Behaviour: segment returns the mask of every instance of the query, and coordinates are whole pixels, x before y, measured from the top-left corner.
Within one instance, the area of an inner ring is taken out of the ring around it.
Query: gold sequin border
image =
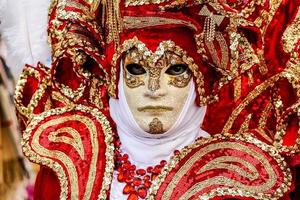
[[[54,115],[58,115],[73,110],[84,112],[91,114],[99,121],[102,127],[105,138],[106,150],[106,162],[105,171],[102,184],[102,188],[98,196],[98,200],[102,200],[107,198],[107,191],[109,190],[112,179],[112,175],[114,168],[114,154],[113,135],[111,127],[109,122],[105,116],[99,110],[95,108],[91,108],[83,105],[77,105],[74,107],[66,107],[54,109],[45,112],[31,119],[29,124],[27,128],[24,132],[21,143],[22,145],[22,149],[26,157],[31,161],[35,163],[47,166],[50,168],[56,173],[60,183],[61,191],[60,195],[60,199],[68,199],[68,180],[63,168],[56,162],[50,159],[41,157],[32,150],[29,143],[33,129],[42,121],[46,118]]]
[[[42,79],[40,72],[32,67],[28,66],[26,66],[19,78],[15,91],[14,98],[16,108],[19,113],[28,118],[33,114],[33,111],[36,107],[43,96],[47,87],[48,87],[50,81],[49,72],[48,70],[39,63],[38,66],[45,74],[45,75]],[[29,103],[26,108],[22,103],[22,99],[24,91],[24,88],[26,84],[28,79],[31,76],[38,80],[38,87],[31,98]]]
[[[274,158],[279,165],[284,175],[284,181],[281,185],[272,196],[268,195],[262,195],[269,199],[277,199],[283,196],[289,189],[291,185],[292,179],[291,172],[287,164],[284,159],[279,153],[275,147],[266,144],[259,140],[255,138],[250,134],[234,135],[229,134],[223,135],[219,134],[209,138],[202,138],[198,139],[195,143],[181,150],[179,155],[173,156],[168,163],[162,170],[161,174],[154,180],[150,189],[151,192],[147,195],[146,200],[154,200],[157,193],[160,187],[169,173],[170,173],[173,168],[175,168],[178,163],[195,148],[196,148],[200,145],[210,143],[214,141],[221,140],[228,140],[232,139],[251,143],[268,153],[272,157]],[[238,196],[253,197],[261,200],[262,194],[258,194],[248,193],[243,191],[239,189],[229,189],[224,188],[224,189],[220,188],[220,189],[213,190],[199,198],[202,199],[210,199],[217,196],[228,195],[232,196],[234,195]]]

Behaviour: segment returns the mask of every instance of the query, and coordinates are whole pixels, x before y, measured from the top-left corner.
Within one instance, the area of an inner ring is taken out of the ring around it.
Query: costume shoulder
[[[153,183],[149,199],[225,199],[281,199],[287,196],[290,191],[292,180],[292,175],[287,163],[276,148],[265,143],[253,137],[251,133],[247,133],[247,135],[216,135],[210,138],[202,138],[192,145],[184,149],[172,158],[168,165],[162,170],[162,174],[158,176]]]
[[[66,96],[54,86],[51,71],[40,64],[35,68],[29,66],[25,67],[17,86],[15,101],[19,117],[22,122],[24,130],[22,138],[22,146],[24,154],[33,162],[43,166],[38,181],[44,180],[49,184],[53,183],[55,189],[57,185],[57,180],[59,180],[60,194],[59,199],[99,199],[97,198],[106,199],[112,175],[113,169],[113,128],[107,109],[100,109],[100,102],[97,107],[88,102],[93,99],[90,95],[90,91],[92,86],[86,84],[85,89],[89,88],[87,92],[88,95],[78,99],[74,98],[72,99]],[[44,195],[45,188],[44,186],[39,195]],[[96,94],[101,97],[101,92]],[[50,168],[53,172],[49,173]],[[57,178],[52,173],[54,172]]]

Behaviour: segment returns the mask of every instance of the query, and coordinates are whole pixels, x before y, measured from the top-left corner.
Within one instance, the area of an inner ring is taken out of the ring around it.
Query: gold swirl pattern
[[[66,143],[74,147],[80,156],[81,159],[84,159],[84,149],[81,138],[80,137],[80,133],[74,129],[67,127],[63,127],[49,134],[49,141],[58,143],[59,142]],[[68,133],[72,136],[72,138],[65,136],[58,136],[63,133],[65,132]]]
[[[22,144],[25,155],[32,161],[39,164],[45,165],[53,169],[56,173],[60,181],[61,189],[60,199],[69,199],[73,200],[84,199],[91,199],[96,194],[92,194],[96,181],[96,177],[104,177],[102,183],[101,188],[99,188],[98,199],[106,199],[108,190],[111,180],[113,169],[113,153],[114,149],[112,141],[113,141],[111,128],[109,122],[106,118],[99,110],[90,108],[82,105],[76,105],[75,107],[69,108],[59,108],[50,110],[32,119],[23,136]],[[82,167],[78,167],[80,161],[88,164],[86,175],[79,174],[78,169],[84,170]],[[99,174],[99,163],[106,166],[102,166],[104,174]],[[97,160],[102,153],[106,162]],[[79,176],[86,176],[86,179],[80,179]],[[91,148],[85,148],[84,145],[89,145]],[[81,160],[78,162],[77,153]],[[105,147],[100,144],[105,142]],[[100,129],[99,125],[101,125],[102,130]],[[90,140],[90,144],[86,143]]]
[[[210,199],[217,196],[222,196],[226,195],[238,197],[251,197],[257,199],[279,199],[290,189],[292,177],[291,173],[284,159],[274,147],[266,144],[252,137],[250,133],[247,135],[240,135],[236,136],[232,135],[219,135],[206,139],[204,138],[199,140],[194,144],[182,150],[180,154],[173,157],[152,185],[151,192],[148,196],[149,199],[163,199],[165,200],[175,198],[174,195],[180,200],[191,199]]]

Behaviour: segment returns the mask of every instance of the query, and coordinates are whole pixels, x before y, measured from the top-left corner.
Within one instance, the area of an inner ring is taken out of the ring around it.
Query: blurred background
[[[2,39],[0,39],[0,200],[31,200],[33,195],[33,189],[35,177],[39,167],[33,165],[26,160],[23,155],[21,149],[21,134],[18,127],[18,122],[15,114],[15,110],[13,102],[14,89],[18,74],[13,74],[10,67],[6,63],[7,53],[7,49]]]
[[[33,194],[34,183],[36,175],[39,170],[39,166],[30,163],[23,155],[21,147],[21,138],[22,134],[19,129],[13,101],[15,86],[25,64],[36,66],[38,61],[49,67],[51,64],[51,57],[50,48],[47,42],[47,26],[48,10],[51,0],[0,0],[0,200],[32,200]]]

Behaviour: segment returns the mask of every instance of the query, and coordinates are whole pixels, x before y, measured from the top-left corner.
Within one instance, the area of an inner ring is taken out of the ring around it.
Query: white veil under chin
[[[124,152],[128,153],[132,162],[142,165],[157,164],[160,160],[169,158],[175,149],[180,149],[194,142],[199,137],[207,137],[210,135],[202,130],[201,127],[206,111],[206,107],[198,107],[195,102],[196,97],[195,86],[193,82],[191,82],[188,96],[181,112],[173,126],[165,133],[158,135],[148,133],[141,129],[134,118],[126,100],[123,85],[123,77],[121,74],[118,86],[119,90],[119,99],[115,99],[111,98],[109,102],[110,108],[110,114],[117,126],[117,130],[122,144],[121,149]]]

